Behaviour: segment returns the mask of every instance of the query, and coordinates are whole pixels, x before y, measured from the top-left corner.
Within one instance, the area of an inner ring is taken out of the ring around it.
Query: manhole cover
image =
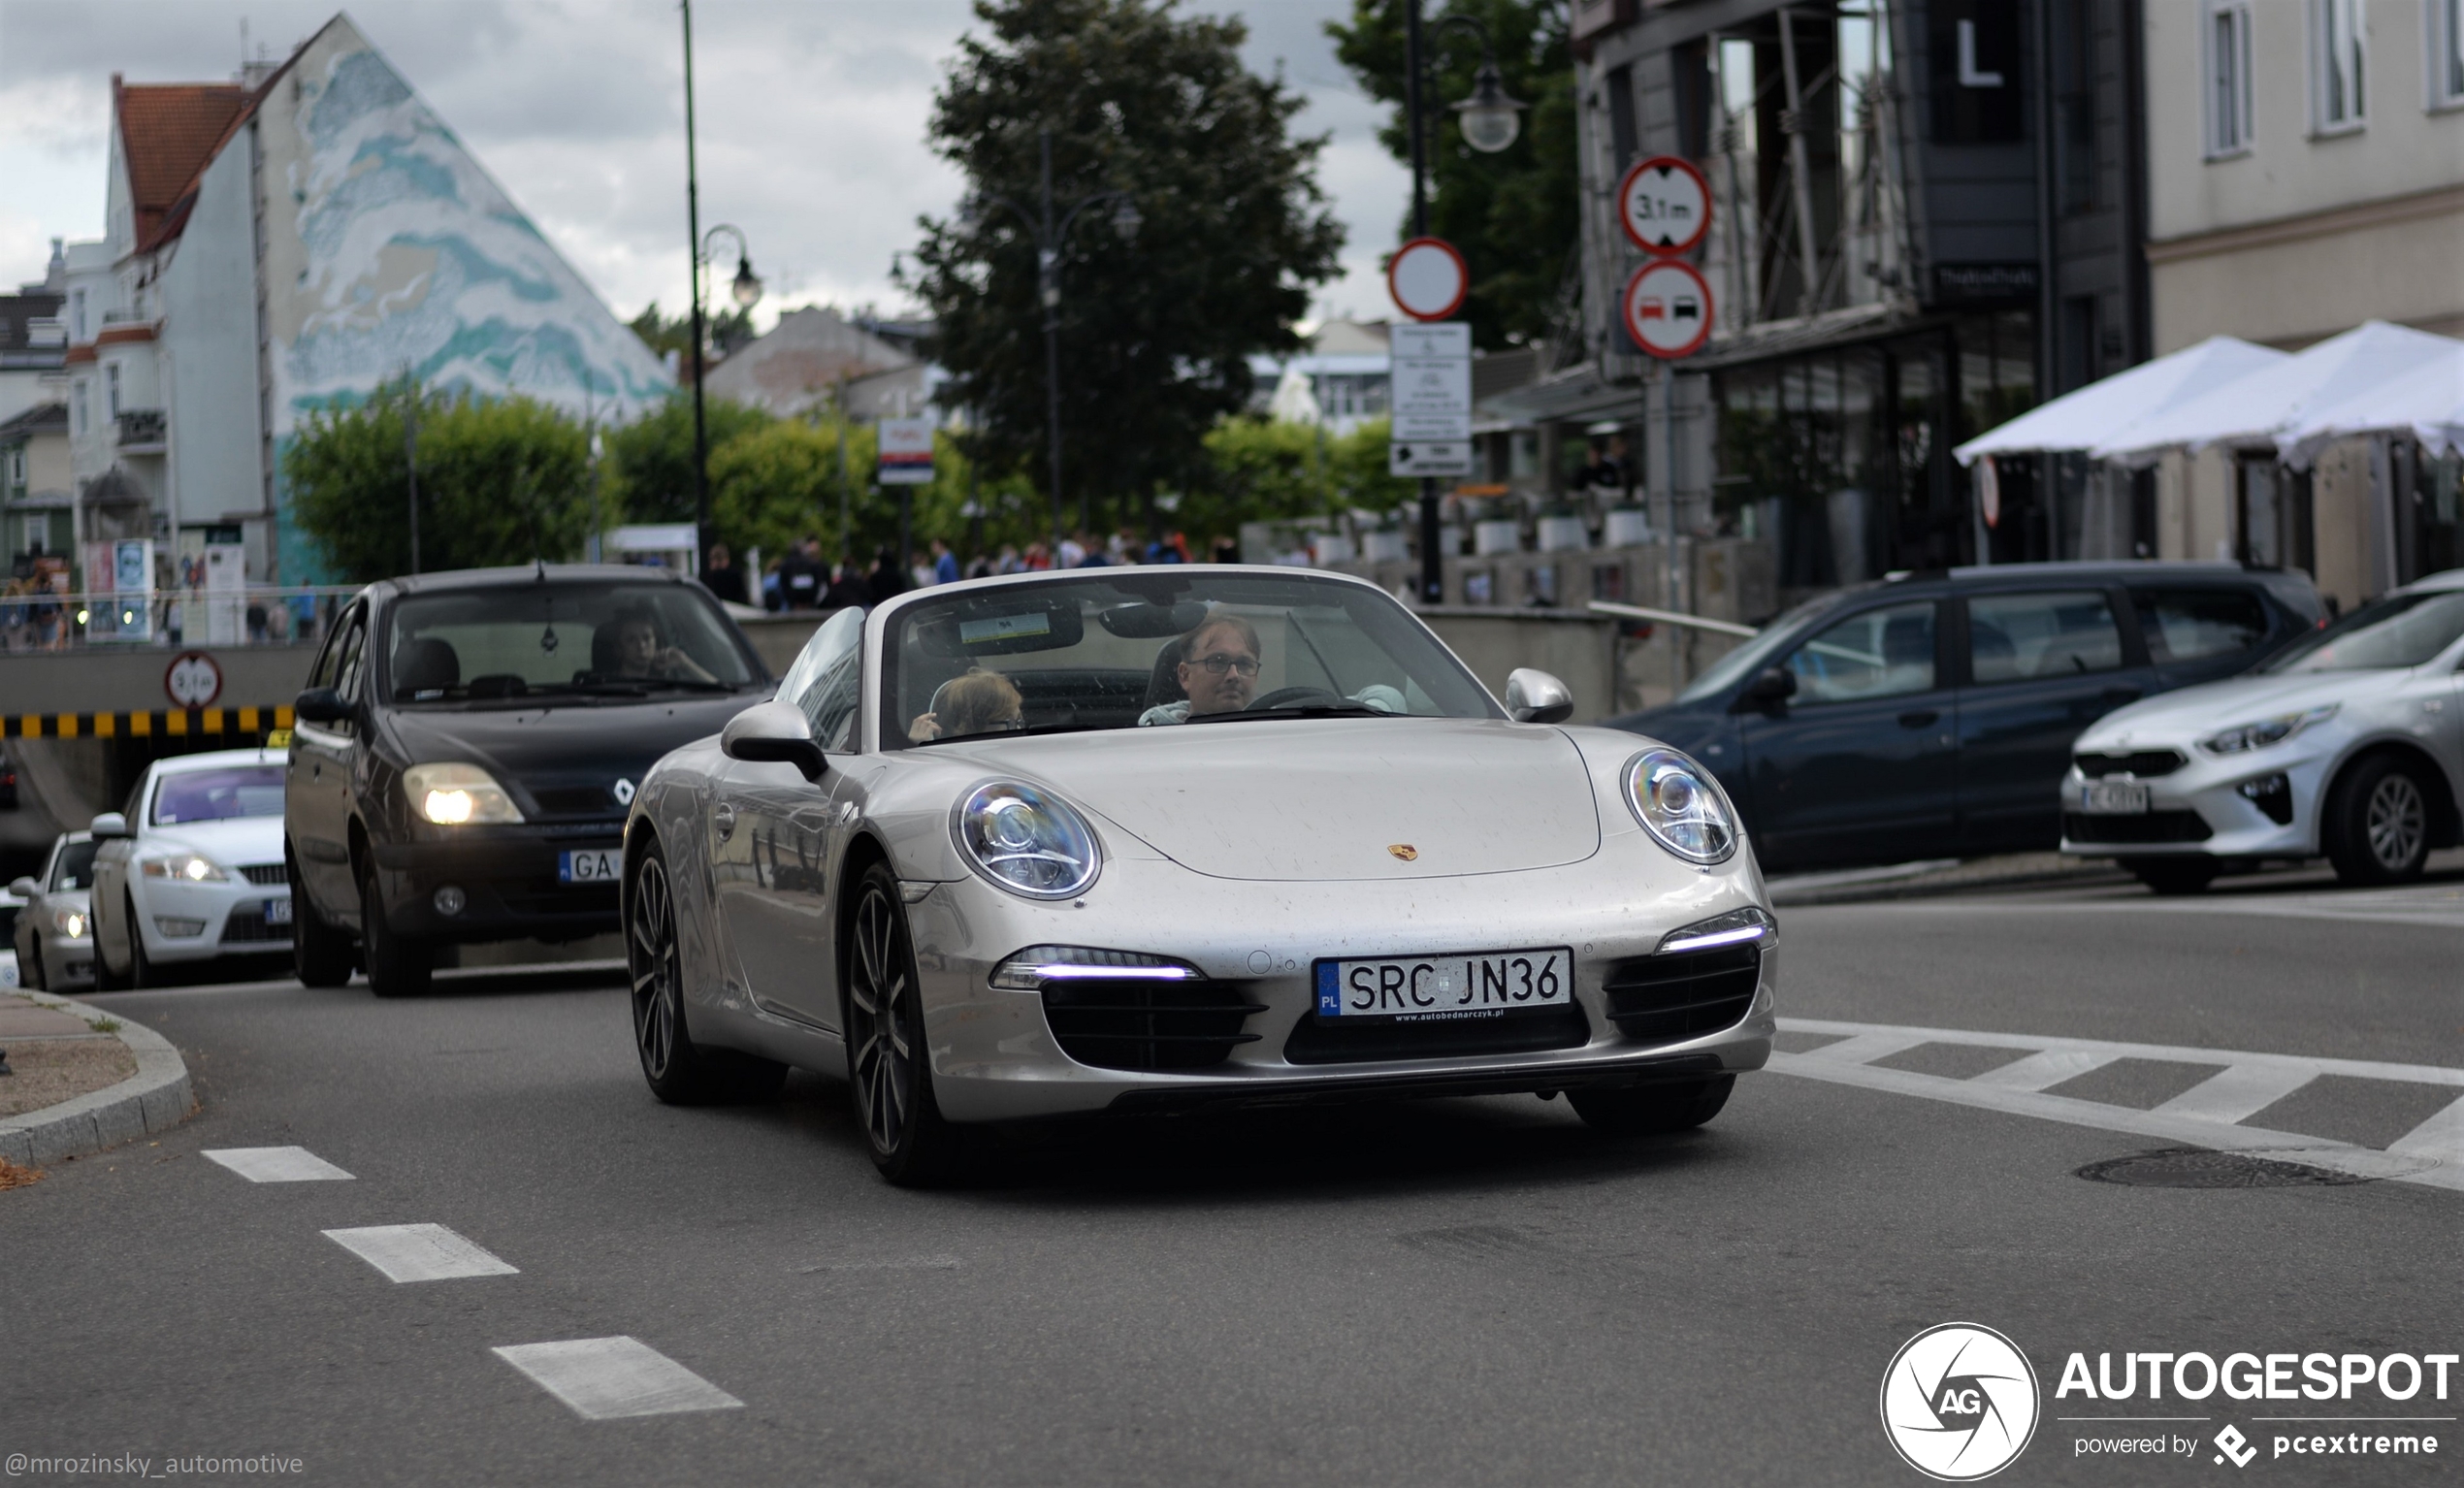
[[[2082,1179],[2123,1185],[2202,1189],[2345,1185],[2372,1181],[2379,1175],[2361,1176],[2257,1153],[2188,1148],[2169,1148],[2100,1161],[2075,1170]]]

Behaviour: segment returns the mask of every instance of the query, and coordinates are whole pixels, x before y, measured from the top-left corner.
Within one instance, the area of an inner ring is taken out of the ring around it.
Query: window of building
[[[88,431],[87,383],[82,378],[73,381],[71,404],[73,434],[81,437]]]
[[[121,394],[121,368],[116,362],[106,367],[106,397],[108,416],[115,420],[122,410]]]
[[[1611,146],[1615,160],[1615,169],[1621,177],[1638,155],[1639,144],[1631,67],[1621,66],[1607,73],[1605,106],[1607,110]]]
[[[86,309],[87,291],[81,287],[72,291],[71,299],[72,314],[71,339],[74,343],[83,343],[88,340]]]
[[[2098,137],[2094,93],[2096,55],[2093,9],[2086,4],[2075,4],[2057,14],[2054,38],[2057,176],[2059,210],[2069,214],[2096,209],[2099,169]]]
[[[2361,127],[2365,117],[2364,68],[2364,42],[2360,0],[2311,0],[2311,31],[2313,61],[2313,113],[2315,129],[2320,133],[2337,133]]]
[[[2428,101],[2431,109],[2464,107],[2464,0],[2426,0],[2424,11],[2428,33],[2426,40]]]
[[[9,449],[7,457],[7,482],[13,494],[25,486],[27,479],[27,470],[24,445],[16,445]]]
[[[2212,4],[2205,26],[2207,146],[2209,158],[2228,157],[2248,151],[2253,139],[2251,78],[2251,10],[2246,3]]]

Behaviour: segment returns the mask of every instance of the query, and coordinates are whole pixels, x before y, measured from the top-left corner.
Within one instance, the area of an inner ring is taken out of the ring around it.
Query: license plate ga
[[[565,884],[592,884],[615,881],[619,876],[619,851],[614,849],[600,850],[573,850],[563,852],[559,858],[559,882]]]
[[[2080,809],[2084,814],[2102,815],[2131,815],[2146,814],[2151,810],[2150,790],[2146,784],[2123,782],[2092,782],[2082,785]]]
[[[1315,961],[1316,1014],[1321,1018],[1412,1021],[1488,1018],[1569,1005],[1572,999],[1572,951],[1566,948],[1446,954],[1420,957]]]
[[[269,925],[287,925],[293,922],[293,905],[291,899],[284,897],[263,901],[263,921]]]

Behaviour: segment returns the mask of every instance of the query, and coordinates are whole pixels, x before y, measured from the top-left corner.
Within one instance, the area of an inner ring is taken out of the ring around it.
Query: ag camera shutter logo
[[[1887,1368],[1879,1404],[1884,1427],[1896,1450],[1913,1469],[1942,1481],[1973,1481],[1993,1475],[2023,1454],[2039,1421],[2039,1384],[2033,1368],[2014,1342],[1994,1330],[1969,1323],[1948,1323],[1924,1331],[1903,1343]]]

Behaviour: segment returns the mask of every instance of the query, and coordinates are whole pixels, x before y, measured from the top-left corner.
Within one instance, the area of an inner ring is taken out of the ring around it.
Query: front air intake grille
[[[243,905],[234,909],[227,919],[219,943],[224,946],[243,945],[286,945],[292,940],[292,930],[289,924],[268,924],[260,905]]]
[[[2096,815],[2065,813],[2064,833],[2071,842],[2124,845],[2200,842],[2213,835],[2212,827],[2197,812],[2188,810],[2172,810],[2134,815]]]
[[[2085,778],[2101,779],[2111,775],[2127,774],[2139,779],[2147,779],[2173,773],[2188,761],[2179,751],[2166,749],[2122,753],[2081,753],[2074,756],[2074,762]]]
[[[1206,981],[1166,983],[1134,979],[1076,978],[1045,984],[1040,993],[1050,1028],[1064,1053],[1081,1064],[1103,1068],[1134,1070],[1189,1070],[1221,1064],[1238,1044],[1257,1041],[1259,1035],[1242,1031],[1247,1018],[1266,1007],[1248,1000],[1236,986]]]
[[[1735,1026],[1747,1016],[1759,987],[1762,948],[1754,944],[1695,952],[1636,957],[1610,964],[1603,985],[1609,1017],[1626,1038],[1657,1044],[1671,1043]]]
[[[1410,1021],[1338,1017],[1321,1019],[1313,1010],[1299,1020],[1287,1040],[1283,1056],[1292,1064],[1320,1064],[1438,1058],[1514,1053],[1579,1047],[1590,1040],[1591,1026],[1579,1006],[1570,1005],[1539,1012],[1500,1012],[1494,1017]]]
[[[240,870],[248,883],[260,886],[282,886],[288,883],[286,867],[281,863],[243,865]]]
[[[533,793],[543,815],[564,817],[612,814],[618,809],[608,789],[597,786],[539,789]]]

